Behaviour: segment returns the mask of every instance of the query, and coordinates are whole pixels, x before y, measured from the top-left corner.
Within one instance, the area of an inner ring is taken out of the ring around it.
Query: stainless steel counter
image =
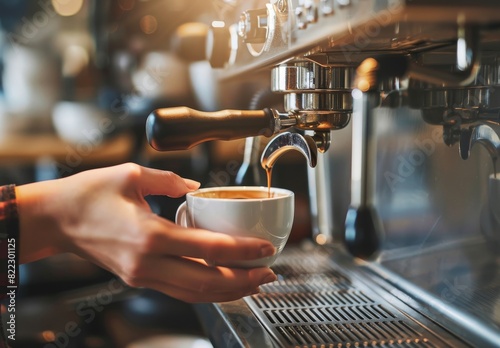
[[[466,347],[470,344],[451,334],[437,323],[424,316],[407,304],[416,305],[410,298],[406,303],[379,284],[369,279],[374,275],[363,277],[365,267],[354,261],[341,250],[330,250],[310,246],[305,248],[288,247],[273,267],[279,278],[276,282],[263,286],[260,294],[252,296],[230,303],[197,305],[197,310],[208,335],[216,347],[380,347]]]

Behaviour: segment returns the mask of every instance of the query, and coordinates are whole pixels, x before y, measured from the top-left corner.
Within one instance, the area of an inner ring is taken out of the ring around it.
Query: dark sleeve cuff
[[[4,298],[8,292],[13,287],[17,287],[18,283],[19,274],[19,223],[15,191],[15,185],[8,185],[4,186],[0,186],[0,298]]]

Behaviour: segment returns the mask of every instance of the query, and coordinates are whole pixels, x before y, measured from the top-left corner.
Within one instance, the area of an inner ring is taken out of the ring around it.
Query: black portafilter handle
[[[258,110],[224,110],[213,112],[204,112],[185,107],[173,107],[171,108],[163,108],[154,110],[148,117],[146,123],[146,134],[149,144],[155,149],[159,151],[184,150],[189,149],[203,142],[214,140],[231,140],[260,135],[268,137],[276,133],[276,120],[272,110],[268,109]]]

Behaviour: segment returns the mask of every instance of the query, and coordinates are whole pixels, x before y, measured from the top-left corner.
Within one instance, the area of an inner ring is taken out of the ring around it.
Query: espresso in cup
[[[274,191],[269,193],[260,189],[254,189],[248,188],[250,189],[220,190],[211,190],[198,192],[193,194],[196,197],[229,199],[264,199],[276,197],[281,194]]]
[[[235,187],[220,187],[199,189],[186,195],[186,201],[178,208],[176,216],[176,223],[183,226],[203,229],[238,236],[252,237],[264,239],[271,241],[276,249],[275,255],[255,260],[234,260],[222,264],[209,260],[205,260],[210,264],[243,268],[268,266],[272,265],[283,249],[288,239],[292,227],[294,214],[294,196],[293,192],[285,189],[261,187]]]

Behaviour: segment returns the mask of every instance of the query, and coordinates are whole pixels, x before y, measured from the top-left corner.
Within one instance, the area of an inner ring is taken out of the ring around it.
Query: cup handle
[[[175,221],[175,223],[181,226],[186,227],[187,227],[186,211],[187,207],[186,202],[183,202],[178,208],[176,212]]]

